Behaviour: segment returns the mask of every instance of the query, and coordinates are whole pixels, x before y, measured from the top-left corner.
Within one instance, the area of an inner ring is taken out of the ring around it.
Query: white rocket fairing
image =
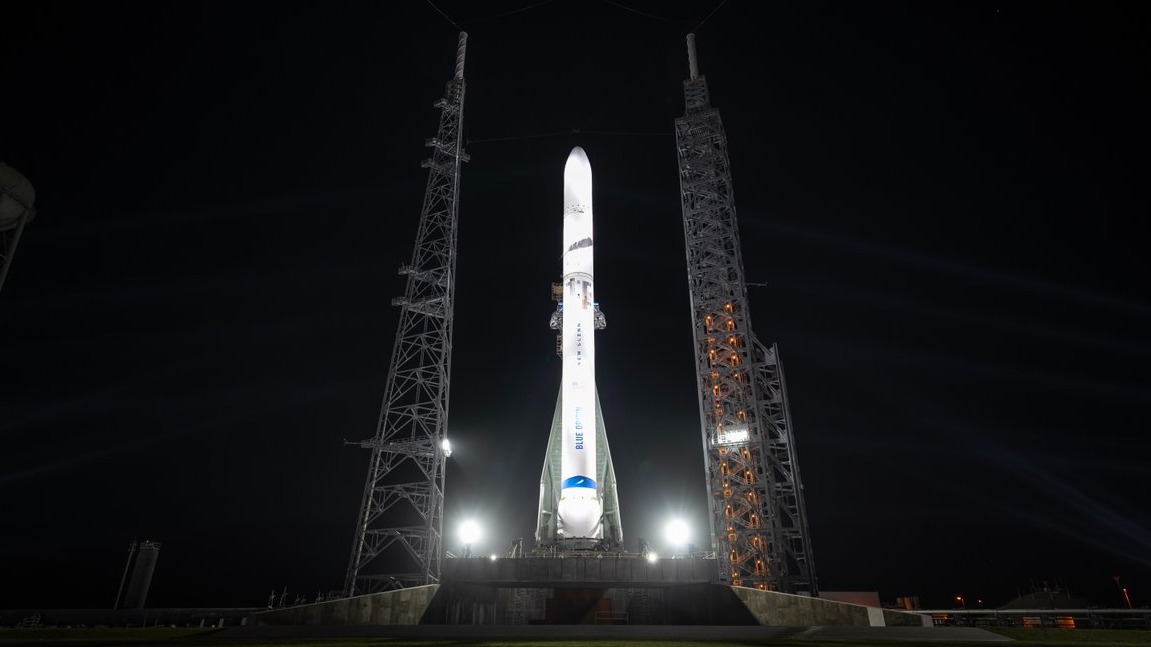
[[[577,146],[570,153],[564,168],[562,312],[562,378],[561,391],[562,415],[561,489],[557,512],[559,534],[565,538],[603,538],[602,506],[597,485],[596,442],[597,401],[595,380],[593,235],[592,180],[590,163],[583,149]]]

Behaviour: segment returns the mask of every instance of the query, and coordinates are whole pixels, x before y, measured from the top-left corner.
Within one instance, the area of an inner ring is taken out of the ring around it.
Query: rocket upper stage
[[[562,274],[565,283],[573,273],[583,274],[589,280],[594,277],[592,250],[592,178],[590,161],[582,148],[577,146],[571,152],[564,166],[563,239],[563,253]]]

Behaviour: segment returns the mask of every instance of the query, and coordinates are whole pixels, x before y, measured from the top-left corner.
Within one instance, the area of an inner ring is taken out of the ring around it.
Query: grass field
[[[146,647],[150,646],[167,647],[354,647],[369,646],[392,647],[419,647],[464,645],[478,647],[619,647],[630,645],[653,646],[670,643],[665,640],[590,640],[576,641],[566,640],[546,641],[434,640],[418,641],[383,638],[358,638],[323,640],[309,639],[232,640],[212,636],[216,629],[157,628],[143,629],[102,628],[98,629],[0,629],[0,647]],[[990,630],[1018,641],[1020,647],[1151,647],[1151,631],[1137,630],[1063,629],[1002,629]],[[758,640],[673,641],[674,647],[737,647],[743,645],[770,645],[776,647],[912,647],[918,645],[1001,645],[1010,643],[989,643],[922,641],[825,641],[796,638],[775,638]]]
[[[1040,628],[1031,629],[1017,628],[997,628],[989,630],[1022,642],[1028,647],[1078,645],[1100,647],[1130,647],[1151,645],[1151,631],[1143,630],[1068,629]]]

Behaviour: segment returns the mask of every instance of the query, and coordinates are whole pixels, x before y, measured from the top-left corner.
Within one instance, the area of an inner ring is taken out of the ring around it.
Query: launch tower
[[[345,583],[346,595],[369,593],[388,588],[439,583],[441,568],[445,464],[450,452],[446,436],[452,339],[460,165],[469,159],[462,149],[462,131],[465,84],[463,76],[467,34],[460,32],[455,72],[435,106],[441,111],[437,136],[426,141],[432,156],[421,164],[429,173],[411,264],[400,267],[400,274],[408,277],[404,296],[392,300],[401,310],[377,431],[373,437],[358,444],[372,452]]]
[[[687,36],[690,78],[684,81],[685,115],[675,121],[694,345],[713,548],[716,552],[720,581],[740,586],[790,593],[818,594],[803,494],[782,369],[776,345],[764,346],[753,333],[742,261],[726,138],[718,109],[711,107],[706,79],[698,73],[694,33]]]

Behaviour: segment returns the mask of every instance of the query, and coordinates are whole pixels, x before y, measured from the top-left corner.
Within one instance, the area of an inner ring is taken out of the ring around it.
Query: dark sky
[[[645,536],[660,549],[664,519],[683,514],[704,545],[707,520],[673,125],[683,111],[684,34],[696,30],[701,68],[726,125],[749,290],[754,331],[784,358],[820,585],[825,590],[878,590],[884,599],[918,594],[927,606],[947,606],[957,593],[995,607],[1044,579],[1108,605],[1118,604],[1117,573],[1138,606],[1151,600],[1151,443],[1151,304],[1144,224],[1148,216],[1149,20],[1139,3],[876,3],[438,2],[398,3],[22,3],[4,10],[1,158],[33,181],[39,213],[24,234],[0,302],[0,607],[111,606],[131,539],[163,542],[150,601],[155,606],[264,604],[272,588],[308,595],[342,586],[369,453],[343,444],[373,435],[397,325],[398,267],[409,260],[426,178],[420,163],[439,116],[432,106],[452,73],[459,26],[470,34],[464,131],[472,158],[462,176],[450,429],[455,448],[447,479],[446,544],[459,551],[456,525],[474,515],[490,529],[476,550],[502,551],[515,536],[532,536],[540,469],[559,382],[549,289],[560,273],[562,166],[572,145],[585,147],[595,172],[596,291],[609,325],[597,337],[598,384],[618,478],[626,546]]]

